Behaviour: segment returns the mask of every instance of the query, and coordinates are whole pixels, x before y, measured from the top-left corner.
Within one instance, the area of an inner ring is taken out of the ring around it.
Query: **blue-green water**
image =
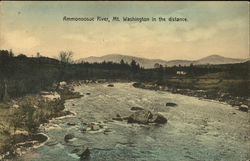
[[[74,89],[78,91],[91,94],[78,99],[69,100],[65,103],[66,108],[76,113],[76,116],[57,119],[53,119],[50,123],[40,129],[50,137],[49,141],[57,141],[58,144],[51,146],[44,145],[32,151],[27,152],[20,160],[45,161],[78,161],[79,157],[71,152],[75,148],[83,145],[90,148],[91,155],[89,160],[98,161],[217,161],[221,160],[228,161],[246,161],[249,157],[249,113],[241,112],[230,106],[219,103],[206,100],[200,100],[197,98],[159,91],[153,91],[134,88],[130,83],[115,83],[113,87],[107,87],[107,84],[95,84],[83,85]],[[127,124],[124,120],[123,122],[115,121],[101,122],[104,128],[96,132],[82,132],[82,128],[84,123],[98,122],[104,120],[109,120],[117,114],[128,115],[133,112],[129,110],[133,106],[139,106],[152,111],[159,112],[168,118],[168,123],[164,125],[147,125]],[[75,135],[75,138],[67,144],[64,140],[64,136],[69,133]],[[173,102],[179,105],[176,107],[165,107],[166,102]],[[77,125],[71,126],[66,124],[73,121]],[[105,134],[104,129],[109,129],[110,131]]]

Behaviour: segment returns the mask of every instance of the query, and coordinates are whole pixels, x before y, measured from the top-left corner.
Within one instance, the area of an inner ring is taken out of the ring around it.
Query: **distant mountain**
[[[118,63],[122,60],[123,58],[124,62],[130,63],[133,59],[134,60],[142,66],[146,68],[153,68],[156,62],[157,63],[164,65],[168,62],[160,59],[149,59],[137,57],[124,55],[115,54],[111,54],[109,55],[105,55],[101,57],[95,57],[93,56],[85,58],[80,59],[75,62],[79,62],[77,63],[84,61],[82,62],[87,62],[91,63],[96,62],[100,62],[98,63],[105,61],[107,62],[110,61]]]
[[[198,60],[193,63],[196,64],[230,64],[239,63],[247,61],[246,59],[241,59],[229,58],[217,55],[211,55],[209,56],[208,56],[204,58]]]
[[[116,54],[108,54],[110,55],[106,55],[99,57],[95,57],[93,56],[85,58],[78,59],[76,62],[78,63],[83,62],[88,62],[90,63],[97,62],[99,63],[105,61],[107,62],[110,61],[118,63],[123,59],[124,61],[129,63],[133,60],[134,60],[138,63],[145,68],[154,68],[154,65],[157,63],[162,65],[165,66],[165,65],[170,66],[179,65],[179,64],[183,66],[185,65],[187,66],[191,64],[192,63],[196,65],[199,64],[227,64],[240,63],[246,61],[246,59],[239,59],[223,57],[218,55],[213,55],[205,57],[201,59],[195,60],[175,60],[167,61],[159,59],[150,59],[138,57],[124,55]]]

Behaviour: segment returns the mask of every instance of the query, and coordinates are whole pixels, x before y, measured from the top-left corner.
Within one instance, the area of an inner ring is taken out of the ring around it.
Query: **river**
[[[51,146],[44,145],[25,154],[18,160],[33,161],[78,161],[79,157],[71,152],[75,147],[83,145],[89,148],[91,153],[90,160],[97,161],[221,161],[246,161],[249,157],[249,131],[250,127],[249,122],[249,113],[238,111],[234,107],[214,101],[203,100],[193,97],[161,91],[157,91],[134,88],[131,83],[114,83],[114,87],[108,87],[107,84],[92,84],[76,86],[74,90],[86,94],[82,98],[67,100],[65,104],[66,109],[77,114],[73,117],[58,118],[51,120],[49,124],[45,125],[41,130],[50,137],[48,141],[56,141],[58,144]],[[114,121],[102,122],[103,129],[96,131],[82,132],[82,128],[85,123],[98,122],[104,120],[109,120],[117,114],[124,115],[128,115],[132,113],[130,108],[134,106],[142,107],[149,110],[160,113],[168,119],[167,123],[163,125],[147,125],[129,124],[125,121]],[[66,134],[74,134],[75,138],[71,141],[67,143],[63,140]],[[179,105],[176,107],[166,107],[166,102],[172,102]],[[75,126],[69,126],[68,123],[75,123]],[[103,132],[108,128],[110,132]]]

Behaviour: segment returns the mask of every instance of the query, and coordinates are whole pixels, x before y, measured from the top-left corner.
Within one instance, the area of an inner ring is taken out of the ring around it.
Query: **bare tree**
[[[160,68],[160,64],[159,63],[155,63],[154,66],[154,68]]]
[[[61,51],[59,54],[59,59],[61,62],[68,63],[72,63],[73,61],[72,57],[73,59],[73,52],[71,51]]]

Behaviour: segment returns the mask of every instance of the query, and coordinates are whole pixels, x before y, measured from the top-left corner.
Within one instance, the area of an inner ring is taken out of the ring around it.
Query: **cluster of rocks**
[[[83,132],[90,131],[97,131],[101,129],[103,129],[104,126],[102,124],[98,123],[91,123],[89,124],[85,124],[82,129]]]
[[[237,97],[233,96],[228,93],[220,92],[213,92],[204,90],[200,90],[182,89],[170,88],[152,83],[142,83],[138,82],[140,83],[134,83],[133,86],[137,88],[141,88],[145,89],[156,90],[167,91],[173,93],[180,94],[197,97],[206,99],[210,99],[222,102],[225,102],[233,106],[238,108],[241,111],[248,112],[249,108],[250,100],[243,97]]]
[[[70,84],[74,86],[81,86],[83,84],[91,84],[104,83],[109,82],[105,79],[98,79],[96,80],[86,80],[72,81]]]
[[[148,110],[141,110],[137,111],[128,117],[128,123],[134,123],[145,124],[152,123],[163,124],[167,123],[167,119],[162,115],[158,113],[154,113]]]
[[[135,111],[134,113],[129,116],[122,116],[118,114],[117,113],[116,117],[112,118],[114,120],[121,121],[126,120],[128,124],[129,123],[148,124],[150,123],[163,124],[167,123],[167,119],[162,115],[159,113],[155,113],[148,110],[146,110],[140,107],[132,107],[131,110]]]

